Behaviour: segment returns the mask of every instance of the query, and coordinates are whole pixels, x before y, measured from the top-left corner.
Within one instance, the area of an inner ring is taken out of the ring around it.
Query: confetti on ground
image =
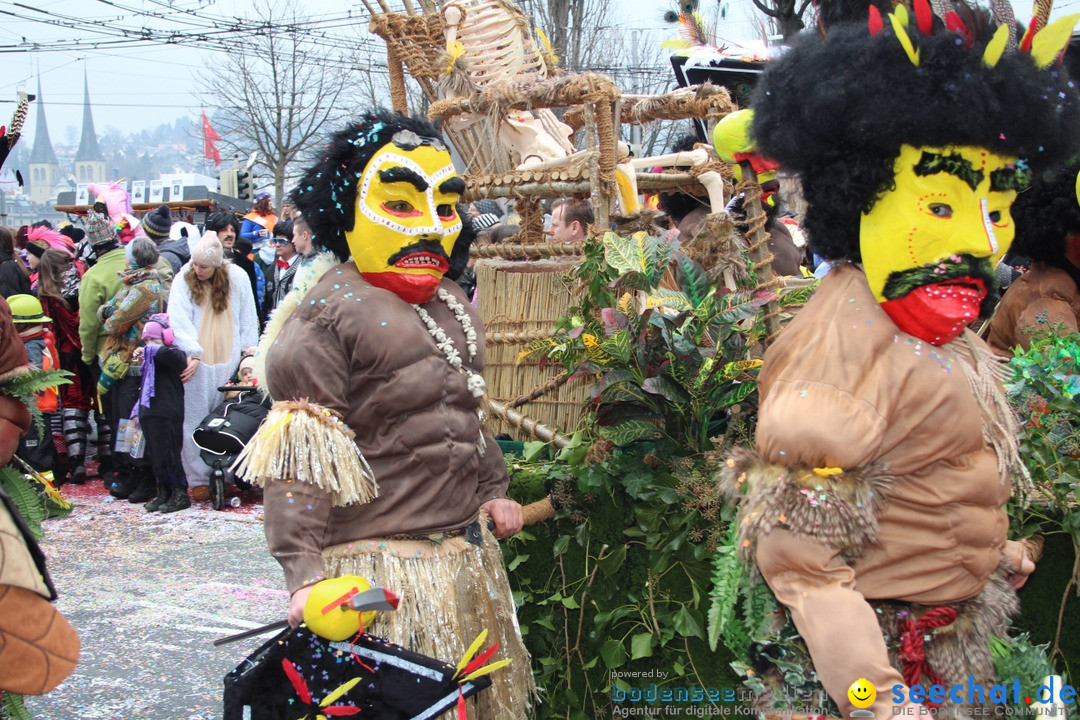
[[[61,491],[76,505],[70,516],[46,520],[42,545],[47,555],[49,571],[60,596],[57,605],[79,633],[83,648],[77,669],[61,686],[46,696],[26,699],[34,718],[77,718],[81,720],[115,720],[119,718],[160,718],[164,720],[210,720],[221,717],[222,677],[267,638],[258,636],[214,649],[211,640],[285,618],[288,599],[281,570],[266,548],[258,494],[242,493],[242,507],[215,511],[205,502],[174,514],[146,513],[141,505],[111,498],[97,480],[82,486],[64,486]]]

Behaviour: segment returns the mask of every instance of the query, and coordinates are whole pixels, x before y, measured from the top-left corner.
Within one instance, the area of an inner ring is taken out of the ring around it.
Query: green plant
[[[1080,374],[1077,367],[1080,354],[1080,334],[1066,332],[1060,327],[1034,334],[1027,350],[1017,348],[1010,364],[1012,379],[1006,385],[1007,395],[1021,422],[1020,444],[1021,456],[1031,476],[1035,491],[1033,496],[1011,503],[1009,510],[1014,537],[1028,537],[1037,533],[1044,534],[1065,533],[1071,538],[1074,558],[1071,577],[1065,587],[1059,608],[1057,628],[1050,659],[1060,654],[1062,632],[1065,624],[1065,610],[1070,591],[1080,588]]]
[[[760,334],[755,322],[760,308],[776,296],[766,291],[727,291],[711,284],[703,267],[679,250],[677,241],[640,232],[626,239],[610,232],[586,246],[586,260],[581,270],[587,292],[580,305],[560,322],[566,333],[530,345],[520,358],[562,363],[569,374],[597,377],[591,404],[600,436],[622,446],[644,439],[663,438],[690,454],[711,449],[711,438],[724,432],[729,408],[746,400],[756,390],[755,376],[761,361],[748,358],[748,348]]]
[[[553,461],[511,464],[511,494],[525,502],[551,492],[576,498],[549,524],[531,527],[503,545],[514,588],[523,635],[533,658],[535,676],[544,696],[539,718],[611,718],[615,706],[612,695],[617,686],[625,689],[651,683],[668,688],[728,688],[733,692],[738,680],[728,666],[733,657],[724,650],[712,652],[706,644],[704,611],[710,580],[711,555],[710,532],[725,520],[719,498],[703,498],[711,489],[707,473],[694,468],[694,463],[673,459],[662,447],[641,443],[615,451],[601,463]],[[614,673],[659,671],[664,676],[640,680],[615,678]]]
[[[0,383],[0,392],[16,399],[25,404],[30,412],[34,426],[40,437],[44,432],[43,417],[37,406],[37,394],[64,384],[70,384],[72,373],[64,370],[55,369],[45,371],[31,368],[28,372],[20,373]]]

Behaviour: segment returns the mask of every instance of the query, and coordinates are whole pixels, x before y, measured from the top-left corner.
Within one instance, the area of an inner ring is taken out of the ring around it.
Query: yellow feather
[[[455,676],[456,677],[472,659],[487,638],[488,632],[485,628],[471,644],[457,666]]]
[[[336,689],[325,697],[324,700],[320,703],[320,707],[326,707],[341,697],[359,683],[362,678],[359,676],[341,685]]]
[[[640,211],[640,204],[636,195],[632,190],[629,179],[623,171],[616,169],[616,184],[620,203],[623,214],[628,214]]]
[[[546,52],[550,57],[552,62],[557,65],[560,61],[560,59],[553,49],[547,36],[540,28],[534,28]]]
[[[447,50],[448,62],[445,73],[450,74],[453,70],[457,60],[465,54],[466,50],[464,45],[459,41],[455,41],[452,45],[448,45]]]
[[[679,50],[685,50],[694,47],[693,43],[684,39],[671,39],[663,42],[661,45],[662,48],[669,48]]]
[[[488,665],[481,668],[460,679],[459,683],[467,682],[488,674],[504,667],[512,662],[512,659],[508,658]]]
[[[919,50],[914,47],[910,38],[906,30],[907,20],[907,15],[903,5],[898,5],[893,14],[888,15],[898,40],[914,66],[918,67],[920,63],[920,57]]]
[[[894,7],[893,14],[905,29],[909,27],[910,17],[905,5],[899,4]]]
[[[1078,173],[1075,186],[1076,196],[1078,204],[1080,204],[1080,173]]]
[[[998,27],[984,50],[983,61],[984,65],[991,68],[995,67],[999,61],[1004,51],[1008,41],[1009,35],[1009,30],[1008,26],[1003,24]]]
[[[1046,26],[1036,34],[1032,40],[1031,55],[1037,66],[1041,68],[1047,67],[1054,62],[1068,43],[1074,28],[1080,19],[1080,13],[1062,17]]]

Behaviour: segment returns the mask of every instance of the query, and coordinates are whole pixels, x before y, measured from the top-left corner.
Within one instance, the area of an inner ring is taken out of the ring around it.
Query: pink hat
[[[169,316],[165,313],[158,313],[151,316],[143,328],[142,335],[142,339],[160,339],[165,346],[172,346],[174,341],[174,333],[170,326]]]

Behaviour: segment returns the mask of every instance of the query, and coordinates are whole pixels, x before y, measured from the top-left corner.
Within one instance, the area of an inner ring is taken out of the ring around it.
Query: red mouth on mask
[[[988,294],[986,283],[980,278],[965,276],[920,286],[901,297],[881,302],[881,306],[898,327],[905,332],[935,345],[941,345],[956,339],[970,323],[979,318],[982,305]]]

